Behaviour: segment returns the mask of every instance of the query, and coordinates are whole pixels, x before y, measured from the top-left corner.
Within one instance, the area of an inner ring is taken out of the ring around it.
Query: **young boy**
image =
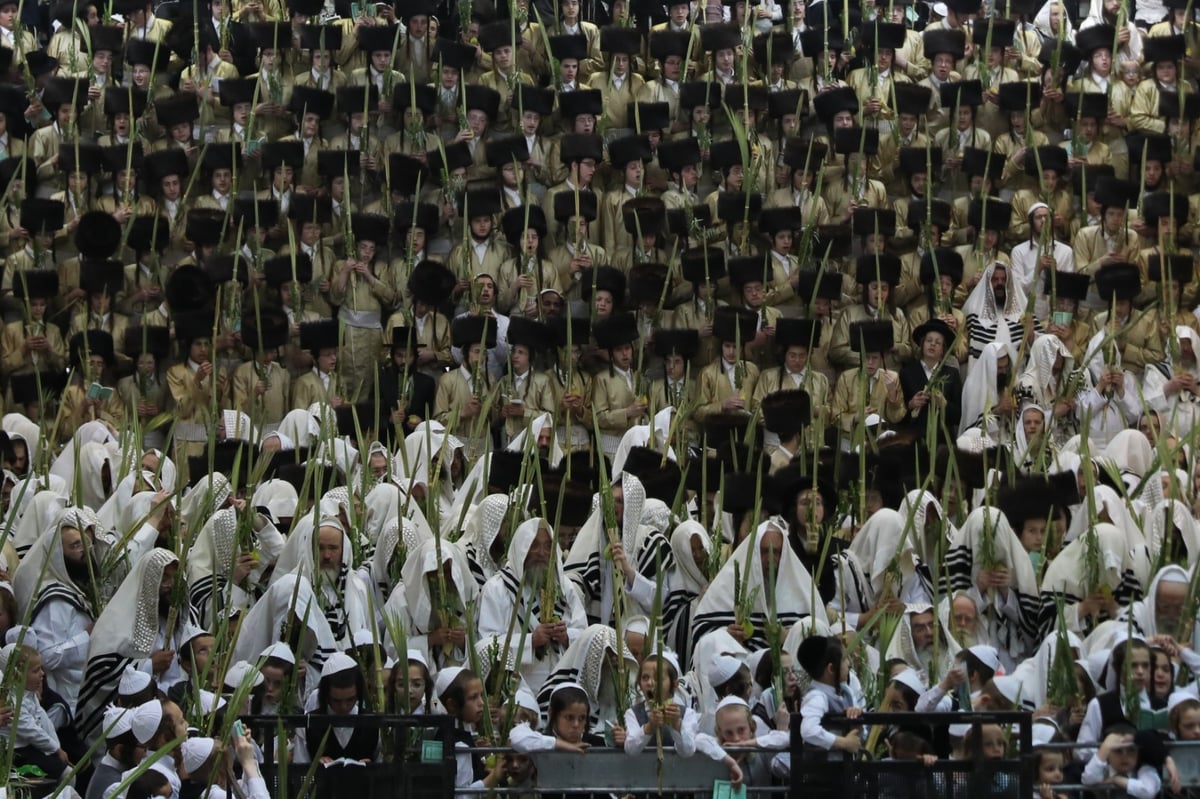
[[[1126,724],[1117,724],[1109,727],[1101,745],[1085,766],[1081,780],[1083,785],[1114,785],[1124,793],[1110,794],[1137,797],[1153,797],[1158,795],[1162,786],[1161,776],[1156,767],[1147,762],[1154,759],[1150,751],[1140,752],[1139,742],[1145,745],[1147,737],[1135,736],[1134,726]],[[1161,750],[1162,746],[1160,742],[1157,748]]]

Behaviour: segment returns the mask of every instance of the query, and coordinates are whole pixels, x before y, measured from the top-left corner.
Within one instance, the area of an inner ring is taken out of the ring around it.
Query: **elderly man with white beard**
[[[1190,575],[1182,566],[1171,564],[1160,569],[1150,584],[1144,599],[1131,603],[1119,616],[1119,623],[1124,625],[1131,614],[1135,629],[1152,645],[1165,649],[1173,658],[1177,658],[1193,672],[1200,671],[1200,655],[1196,650],[1197,632],[1191,631],[1192,641],[1183,642],[1180,637],[1188,632],[1181,629],[1185,606],[1189,600]]]
[[[1147,407],[1158,412],[1172,434],[1184,438],[1200,421],[1200,365],[1196,356],[1200,349],[1200,335],[1191,326],[1179,325],[1174,328],[1174,335],[1178,342],[1177,353],[1171,353],[1168,346],[1168,359],[1144,369],[1144,402]]]
[[[555,557],[551,527],[545,519],[535,518],[524,522],[516,529],[509,546],[507,565],[487,581],[480,592],[478,628],[480,638],[494,637],[502,641],[510,635],[506,647],[516,652],[524,636],[524,647],[521,651],[520,670],[528,685],[541,685],[553,670],[560,656],[573,639],[587,628],[587,619],[578,587],[566,579],[559,558]]]
[[[276,571],[277,579],[288,573],[295,573],[309,579],[322,607],[334,639],[344,648],[351,646],[356,631],[370,628],[371,618],[367,588],[361,577],[355,572],[352,547],[343,522],[337,517],[328,515],[320,519],[315,529],[309,524],[297,528],[287,540],[277,562]]]
[[[901,659],[920,673],[922,679],[927,685],[932,677],[940,678],[953,666],[955,657],[960,650],[960,645],[949,633],[944,626],[935,636],[935,626],[942,623],[935,614],[932,606],[927,604],[908,604],[885,655],[885,660]],[[937,663],[933,663],[936,655]]]

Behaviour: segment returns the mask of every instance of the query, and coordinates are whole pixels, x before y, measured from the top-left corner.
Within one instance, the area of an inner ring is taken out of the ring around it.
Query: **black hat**
[[[651,57],[661,63],[672,56],[686,57],[691,39],[691,33],[687,31],[660,30],[650,32],[649,47]]]
[[[636,160],[648,161],[652,156],[648,139],[644,135],[632,134],[621,138],[610,140],[608,150],[610,162],[614,169],[621,170],[629,163]]]
[[[987,230],[1001,232],[1006,231],[1011,225],[1011,219],[1013,211],[1012,205],[995,198],[974,198],[968,207],[968,224],[978,231]]]
[[[1186,44],[1184,34],[1167,36],[1147,36],[1142,38],[1144,64],[1151,65],[1161,62],[1178,62],[1184,58],[1186,51]]]
[[[144,65],[149,67],[153,72],[160,73],[170,64],[171,50],[166,44],[143,39],[131,39],[125,43],[124,61],[131,66]]]
[[[1126,140],[1130,164],[1130,175],[1136,175],[1144,171],[1144,163],[1148,161],[1157,161],[1165,165],[1173,159],[1173,146],[1171,138],[1164,134],[1159,134],[1142,131],[1127,136]]]
[[[1162,282],[1164,278],[1164,256],[1166,260],[1165,270],[1173,282],[1178,282],[1182,287],[1191,283],[1194,271],[1194,261],[1190,254],[1163,256],[1155,254],[1148,257],[1147,262],[1147,279],[1152,282]]]
[[[569,343],[574,346],[584,347],[591,338],[591,326],[590,319],[586,317],[574,317],[561,316],[549,318],[548,322],[553,330],[556,347],[567,347]]]
[[[956,287],[961,282],[964,272],[964,264],[962,256],[956,250],[949,248],[936,248],[925,253],[922,257],[920,267],[920,281],[923,286],[930,286],[942,275],[949,276]]]
[[[922,37],[925,55],[931,59],[939,53],[946,53],[951,55],[955,61],[962,60],[965,54],[966,38],[965,30],[944,29],[925,30]]]
[[[775,391],[765,396],[760,403],[765,427],[768,431],[776,433],[784,442],[800,434],[803,429],[811,421],[811,407],[809,393],[801,389]]]
[[[819,272],[813,269],[799,271],[798,276],[797,295],[806,302],[811,302],[815,299],[825,299],[833,301],[841,300],[843,279],[841,273],[831,272]]]
[[[536,112],[544,118],[549,116],[553,113],[555,97],[553,89],[545,89],[526,84],[520,82],[514,91],[510,101],[510,106],[513,111],[520,112]]]
[[[501,227],[507,240],[513,248],[519,250],[526,230],[535,230],[539,236],[539,240],[545,239],[547,232],[547,224],[544,212],[540,206],[534,205],[513,207],[504,213],[501,219]]]
[[[985,176],[993,181],[997,181],[1002,177],[1007,158],[1005,155],[990,149],[967,147],[963,152],[961,170],[968,178],[976,176]]]
[[[42,95],[42,101],[45,108],[53,114],[61,105],[74,103],[77,111],[81,110],[86,106],[88,99],[87,93],[88,85],[85,79],[55,77],[50,79]]]
[[[216,288],[210,275],[198,266],[184,265],[176,268],[167,279],[164,293],[168,304],[173,314],[183,311],[195,310],[212,305],[216,294]]]
[[[336,92],[336,101],[339,111],[346,116],[354,113],[373,112],[377,109],[379,100],[379,93],[377,88],[373,83],[365,86],[342,86]],[[401,98],[399,85],[393,95],[393,106],[400,112],[406,108],[410,97],[407,90]],[[429,89],[430,87],[422,85],[418,87],[418,107],[420,107],[421,89]],[[431,112],[421,107],[427,113]]]
[[[1095,50],[1103,48],[1112,49],[1116,36],[1115,28],[1107,24],[1100,24],[1084,28],[1076,32],[1074,45],[1079,51],[1089,58]]]
[[[832,53],[846,50],[846,42],[841,32],[840,26],[831,30],[823,26],[819,29],[813,27],[812,23],[806,21],[807,26],[805,31],[801,32],[801,46],[805,56],[816,61],[827,51]],[[861,16],[856,8],[851,7],[851,19],[857,19]],[[814,12],[826,5],[822,3],[814,6]],[[857,30],[857,23],[852,21],[850,30]]]
[[[132,141],[128,143],[102,147],[101,151],[104,170],[114,176],[127,168],[134,170],[141,170],[143,161],[143,149],[140,141]]]
[[[680,269],[682,277],[695,286],[705,282],[706,276],[709,283],[715,283],[727,275],[725,250],[714,247],[698,247],[686,251],[680,257]]]
[[[483,342],[485,349],[490,349],[496,346],[497,334],[497,326],[493,317],[468,315],[456,318],[452,323],[451,338],[454,346],[465,351],[473,344]]]
[[[668,265],[659,263],[640,263],[632,266],[629,271],[627,279],[629,299],[633,305],[650,304],[657,305],[663,301],[669,290],[670,279]]]
[[[421,345],[419,341],[416,328],[412,326],[406,326],[398,325],[391,328],[389,342],[389,347],[393,352],[399,349],[405,349],[414,354]]]
[[[666,102],[637,102],[627,104],[627,118],[629,123],[637,133],[642,134],[654,131],[661,131],[670,127],[671,123],[670,105]]]
[[[203,168],[210,174],[220,169],[226,169],[233,170],[241,165],[242,161],[241,143],[211,143],[204,150],[201,162]]]
[[[690,112],[697,107],[707,105],[712,109],[720,108],[723,102],[723,85],[717,82],[689,81],[680,84],[679,93],[679,108],[690,116]]]
[[[283,50],[290,49],[292,45],[292,32],[290,24],[273,21],[269,22],[252,22],[247,25],[251,39],[255,47],[264,50],[268,49]]]
[[[987,46],[994,48],[1008,48],[1013,46],[1017,24],[1013,20],[995,19],[977,21],[972,28],[973,41],[976,45]]]
[[[257,78],[227,78],[220,81],[219,92],[221,105],[231,108],[241,103],[253,103],[258,82]]]
[[[562,137],[560,144],[560,157],[563,164],[567,165],[587,159],[593,159],[598,162],[603,161],[603,140],[598,135],[590,134],[567,134]]]
[[[835,115],[842,111],[846,111],[852,114],[857,114],[860,106],[858,97],[853,88],[843,87],[819,93],[813,98],[813,105],[814,111],[820,120],[826,125],[830,125]]]
[[[555,343],[555,337],[554,332],[548,324],[528,317],[512,316],[509,321],[506,337],[507,344],[511,347],[518,346],[524,346],[532,353],[553,347]]]
[[[105,91],[104,96],[105,113],[110,116],[125,114],[135,119],[141,117],[145,110],[147,102],[147,95],[145,91],[130,87]]]
[[[791,59],[794,54],[794,44],[792,36],[785,31],[781,30],[759,35],[754,38],[753,47],[755,61],[760,68],[765,68],[770,65],[786,65]]]
[[[967,80],[956,82],[944,83],[939,88],[939,97],[941,106],[946,109],[952,109],[962,106],[970,106],[975,107],[983,104],[983,92],[981,80]]]
[[[145,253],[153,251],[161,254],[170,244],[170,228],[169,221],[161,215],[142,215],[134,218],[131,222],[126,242],[127,246],[136,253]]]
[[[396,46],[397,42],[403,40],[403,34],[399,25],[391,24],[387,25],[374,25],[358,27],[356,36],[359,50],[368,56],[377,51],[385,51],[392,53]],[[482,42],[482,30],[480,38]]]
[[[650,196],[645,196],[627,199],[621,209],[625,231],[632,235],[648,235],[652,234],[661,235],[664,226],[666,214],[666,207],[661,199]]]
[[[180,178],[181,182],[187,180],[191,173],[186,154],[180,148],[170,148],[150,153],[145,157],[144,168],[146,184],[154,189],[158,189],[162,179],[170,175],[174,175]]]
[[[289,166],[294,170],[302,169],[305,156],[303,142],[297,141],[276,141],[274,142],[266,142],[261,146],[260,154],[263,170],[269,174],[281,166]]]
[[[905,43],[907,32],[903,24],[875,21],[864,26],[860,31],[864,53],[872,53],[880,49],[900,49]]]
[[[742,344],[746,344],[753,340],[758,330],[758,315],[750,310],[728,306],[719,306],[714,312],[712,327],[712,335],[717,339],[723,342],[734,342],[740,339]]]
[[[75,243],[82,257],[92,259],[106,259],[114,255],[120,246],[122,234],[121,224],[112,215],[99,211],[85,212],[79,219],[75,232]]]
[[[550,36],[548,40],[551,55],[559,62],[570,60],[582,61],[588,58],[589,45],[586,36],[582,34],[575,35],[560,35]],[[651,47],[655,46],[653,35],[651,41]]]
[[[554,201],[554,212],[555,218],[560,224],[565,224],[578,213],[583,218],[590,223],[597,218],[597,197],[595,193],[590,191],[563,191],[555,194]],[[569,235],[568,240],[573,239]]]
[[[887,353],[895,346],[893,325],[891,321],[883,320],[881,321],[863,321],[850,323],[850,343],[852,351],[860,354],[879,353]]]
[[[59,277],[57,271],[46,269],[18,269],[13,273],[12,286],[13,296],[20,300],[37,298],[49,300],[57,297],[59,289]]]
[[[428,238],[437,231],[440,224],[439,208],[433,203],[417,203],[405,202],[396,206],[394,214],[394,228],[397,233],[405,232],[411,228],[416,227],[424,230]]]
[[[125,332],[123,352],[128,356],[135,359],[142,353],[150,353],[161,361],[170,355],[171,341],[170,329],[165,326],[137,327],[128,327]]]
[[[337,320],[322,320],[310,322],[304,322],[300,324],[299,338],[301,348],[315,354],[323,349],[335,349],[339,346],[340,338],[339,324]]]
[[[100,329],[90,329],[72,336],[69,345],[71,362],[78,368],[82,368],[84,358],[93,355],[100,355],[110,368],[115,362],[115,347],[112,335]]]
[[[342,405],[334,409],[337,432],[338,436],[357,436],[360,430],[366,436],[370,436],[369,427],[375,417],[375,410],[373,405],[365,403],[359,403]]]
[[[312,281],[313,269],[310,257],[302,252],[297,252],[290,255],[280,256],[267,260],[263,265],[263,274],[266,281],[269,286],[277,289],[287,283],[295,281],[302,284]],[[293,256],[296,260],[293,266]]]
[[[725,172],[734,166],[748,166],[743,156],[743,151],[738,141],[731,139],[715,142],[710,145],[710,166],[715,170]]]
[[[466,142],[458,142],[427,153],[427,167],[438,180],[442,180],[443,173],[451,173],[459,169],[469,169],[473,163],[473,156]]]
[[[59,151],[58,166],[60,171],[65,174],[71,174],[77,172],[82,172],[93,177],[101,171],[103,163],[101,147],[92,143],[75,142],[60,144]]]
[[[88,295],[107,295],[114,298],[121,292],[124,284],[124,269],[122,263],[115,259],[89,259],[83,258],[80,262],[80,287]]]
[[[740,256],[731,258],[727,262],[727,266],[730,284],[739,291],[748,284],[756,282],[767,284],[770,277],[770,264],[761,256]]]
[[[801,169],[813,174],[823,166],[827,158],[828,148],[825,143],[812,139],[791,138],[786,142],[783,155],[784,163],[794,170]]]
[[[719,192],[717,206],[718,218],[723,221],[736,223],[746,221],[753,222],[761,212],[763,201],[761,193],[747,194],[743,192]]]
[[[669,234],[676,237],[689,238],[700,230],[708,228],[712,225],[713,218],[711,208],[705,204],[692,205],[679,208],[672,208],[667,210],[667,225]]]
[[[168,131],[177,125],[194,123],[200,116],[198,103],[196,97],[190,94],[183,94],[156,100],[154,105],[156,118],[159,124]]]
[[[258,200],[251,198],[240,198],[234,200],[231,213],[231,220],[234,225],[240,225],[245,229],[251,229],[256,227],[269,228],[276,226],[279,221],[279,204],[272,199]]]
[[[807,349],[820,344],[822,329],[821,320],[782,317],[776,321],[775,345],[781,355],[789,348],[793,346],[801,346]]]
[[[1069,118],[1086,117],[1102,121],[1107,117],[1109,107],[1107,94],[1102,92],[1069,92],[1064,95],[1064,101]]]
[[[409,292],[415,300],[429,306],[440,306],[448,300],[456,283],[453,273],[444,265],[432,260],[424,260],[415,265],[409,275],[407,286]]]
[[[1075,300],[1077,302],[1082,302],[1087,298],[1092,277],[1085,273],[1055,271],[1052,279],[1046,279],[1043,284],[1046,295],[1054,294],[1058,298]]]
[[[356,242],[372,241],[380,251],[386,245],[390,236],[390,221],[388,217],[382,214],[360,213],[352,213],[351,218],[351,228]]]
[[[21,202],[20,225],[33,236],[42,231],[46,234],[52,234],[63,228],[65,219],[65,205],[60,201],[30,197]]]
[[[342,28],[336,25],[304,25],[299,30],[299,36],[301,48],[307,50],[314,50],[337,51],[342,49],[343,43]],[[391,38],[384,49],[391,50],[395,38]],[[363,27],[360,31],[376,29],[373,27]],[[361,35],[358,40],[361,42]]]
[[[214,327],[217,317],[215,308],[211,305],[206,305],[191,310],[181,311],[172,310],[172,319],[176,340],[186,345],[196,340],[207,340],[212,338]]]
[[[626,291],[626,276],[621,270],[610,266],[597,266],[580,272],[580,286],[581,296],[584,301],[590,302],[595,291],[607,291],[613,296],[615,305],[619,307],[624,299]]]
[[[1014,81],[1000,84],[997,90],[999,107],[1005,112],[1023,112],[1027,110],[1036,109],[1040,105],[1042,96],[1042,86],[1040,82],[1030,81]]]
[[[1187,197],[1181,194],[1177,195],[1167,191],[1156,191],[1144,197],[1142,203],[1142,212],[1143,220],[1148,224],[1155,225],[1160,218],[1173,217],[1177,224],[1183,224],[1187,220],[1189,212],[1189,201]]]
[[[806,91],[799,89],[786,89],[778,92],[771,92],[768,97],[768,110],[771,117],[775,119],[781,119],[787,115],[805,116],[809,99]]]
[[[336,99],[335,95],[331,92],[305,86],[295,86],[293,90],[288,108],[298,117],[305,114],[314,114],[322,120],[327,120],[332,116]]]
[[[835,153],[842,155],[858,153],[865,155],[877,155],[879,148],[880,135],[878,128],[868,127],[853,127],[851,128],[840,128],[834,131],[833,143]]]
[[[31,135],[33,128],[25,119],[25,114],[30,104],[24,89],[13,86],[0,86],[0,112],[5,115],[7,130],[10,137],[23,139]],[[1,75],[4,70],[0,70]]]
[[[394,108],[398,112],[403,112],[412,107],[417,109],[424,115],[428,116],[435,111],[437,104],[437,91],[432,86],[424,84],[398,83],[394,86],[391,100]],[[352,96],[346,99],[352,101],[357,100],[357,105],[342,105],[339,98],[339,104],[344,113],[351,113],[356,110],[362,112],[364,98],[360,92],[357,97]],[[372,100],[373,103],[377,104],[377,100]]]
[[[1170,119],[1177,119],[1193,121],[1200,117],[1200,101],[1193,97],[1189,99],[1188,95],[1183,96],[1184,101],[1181,108],[1181,96],[1177,93],[1159,92],[1158,116]],[[1103,98],[1107,95],[1099,95]]]
[[[1127,208],[1135,203],[1138,187],[1129,181],[1110,176],[1102,176],[1088,182],[1088,191],[1093,193],[1095,201],[1103,208]]]
[[[514,40],[520,42],[521,34],[514,34],[513,22],[509,20],[498,20],[481,25],[477,39],[479,47],[484,53],[491,53],[499,47],[511,45]]]
[[[332,220],[332,200],[329,196],[321,197],[314,195],[304,195],[296,194],[290,199],[287,217],[299,223],[329,224]]]
[[[893,85],[895,110],[897,114],[908,114],[920,117],[924,115],[929,111],[933,92],[931,88],[917,84],[905,83],[897,83]]]
[[[477,189],[471,189],[461,195],[459,202],[459,213],[466,220],[487,216],[494,216],[500,213],[501,209],[499,196],[495,190]]]
[[[1026,174],[1036,177],[1044,170],[1053,170],[1059,175],[1065,177],[1069,171],[1067,151],[1060,147],[1051,145],[1038,147],[1026,152],[1024,163]]]
[[[943,153],[941,147],[901,147],[898,152],[898,165],[901,172],[908,176],[919,174],[928,174],[937,175],[941,173]]]
[[[1105,264],[1096,273],[1094,278],[1097,291],[1101,299],[1107,304],[1115,300],[1131,300],[1137,297],[1141,289],[1141,277],[1139,268],[1136,264],[1123,262]]]
[[[690,328],[686,329],[658,329],[653,334],[655,355],[665,358],[671,355],[678,355],[688,362],[697,356],[699,349],[699,332],[695,329]]]
[[[612,55],[618,53],[628,54],[632,57],[641,53],[642,30],[616,26],[606,26],[600,29],[601,51],[611,59]]]
[[[317,170],[319,175],[326,180],[332,180],[349,176],[356,176],[360,173],[361,150],[322,150],[317,153]]]
[[[496,90],[480,85],[466,85],[465,90],[465,103],[467,110],[478,110],[483,112],[492,120],[497,119],[501,100],[500,94]]]
[[[707,52],[715,52],[726,49],[734,49],[741,46],[742,41],[741,32],[738,26],[732,23],[724,23],[722,24],[706,24],[701,29],[701,48]]]
[[[477,51],[475,47],[443,37],[438,37],[435,52],[435,59],[441,62],[442,66],[456,68],[460,70],[471,68],[476,63]]]
[[[558,96],[559,115],[564,121],[573,122],[576,117],[585,114],[599,117],[604,111],[602,94],[599,90],[581,89],[576,91],[566,92],[560,92]]]
[[[769,107],[769,92],[765,86],[744,84],[724,93],[725,101],[730,110],[737,111],[747,108],[756,111],[766,111]]]
[[[946,201],[932,198],[927,198],[921,201],[910,202],[907,213],[906,226],[913,230],[922,230],[928,225],[937,227],[941,231],[945,231],[950,227],[952,211],[950,205]]]
[[[859,284],[864,286],[877,281],[883,281],[894,287],[898,284],[901,272],[901,263],[899,257],[888,252],[874,255],[862,255],[857,259],[856,268],[856,279]]]
[[[764,209],[759,217],[758,223],[759,231],[772,238],[780,232],[800,230],[803,226],[803,212],[799,207],[790,205],[782,207]]]
[[[253,351],[260,352],[277,349],[284,346],[288,343],[290,328],[287,316],[280,310],[263,309],[256,315],[252,310],[244,315],[241,321],[241,338],[243,343]]]
[[[913,330],[912,340],[918,347],[922,346],[926,334],[933,332],[939,333],[943,336],[944,350],[948,351],[952,349],[956,336],[955,331],[950,328],[948,324],[939,318],[930,318]]]
[[[859,207],[854,210],[850,222],[854,235],[861,236],[874,235],[878,234],[887,237],[895,236],[896,226],[896,211],[889,209],[879,209],[868,207]]]
[[[220,243],[224,232],[225,214],[217,209],[193,209],[187,216],[185,232],[185,237],[188,241],[197,246],[214,246]]]

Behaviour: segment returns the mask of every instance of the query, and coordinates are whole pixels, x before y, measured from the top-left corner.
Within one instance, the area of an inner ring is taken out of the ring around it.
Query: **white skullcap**
[[[386,670],[391,670],[396,664],[396,659],[388,657],[384,660],[383,667]]]
[[[1041,202],[1036,202],[1029,208],[1027,212],[1027,216],[1030,217],[1037,211],[1043,209],[1049,210],[1048,204]]]
[[[333,675],[355,669],[358,665],[350,656],[340,652],[336,652],[327,659],[323,667],[320,679],[324,679]]]
[[[198,693],[196,703],[202,714],[208,715],[221,708],[227,704],[225,699],[208,690],[201,689]]]
[[[748,703],[740,697],[735,695],[731,695],[723,698],[718,704],[716,710],[718,712],[727,707],[741,707],[749,709]]]
[[[719,655],[713,659],[708,671],[708,676],[710,684],[715,687],[727,682],[742,668],[742,661],[730,655]]]
[[[273,658],[285,661],[295,666],[296,660],[295,655],[289,646],[281,642],[277,642],[266,648],[260,655],[260,658]]]
[[[224,677],[223,683],[226,688],[236,690],[250,677],[252,688],[262,685],[265,680],[262,674],[247,661],[236,661],[230,665]]]
[[[664,650],[658,655],[664,660],[668,662],[674,669],[677,676],[682,676],[681,666],[678,657],[673,651],[668,650]]]
[[[993,646],[982,644],[969,647],[967,651],[994,672],[999,672],[1001,668],[998,650]]]
[[[162,704],[157,698],[144,703],[133,709],[131,713],[131,729],[136,740],[141,744],[148,744],[153,738],[160,726],[163,718]]]
[[[931,5],[932,12],[939,17],[944,18],[948,16],[948,5],[944,2],[937,2]]]
[[[540,713],[540,708],[536,699],[529,690],[522,688],[517,691],[515,696],[515,700],[518,707],[528,710],[536,714]]]
[[[355,648],[364,647],[373,647],[378,640],[369,629],[360,629],[354,632],[352,641]],[[382,642],[380,641],[380,645],[382,648]]]
[[[31,628],[20,625],[15,625],[6,632],[5,641],[6,644],[19,644],[35,649],[39,649],[39,640],[35,631]]]
[[[436,676],[435,685],[435,693],[440,697],[447,692],[453,682],[464,669],[461,667],[447,667],[440,670]]]
[[[109,706],[105,711],[102,725],[106,738],[113,739],[125,734],[131,730],[132,720],[132,710],[115,706]]]
[[[580,683],[576,682],[568,682],[557,685],[552,691],[550,696],[553,698],[554,694],[565,689],[577,689],[586,693],[586,691]]]
[[[948,733],[950,737],[960,739],[964,738],[970,730],[972,725],[970,724],[953,724],[948,726]]]
[[[210,757],[214,749],[214,739],[206,737],[194,737],[184,741],[181,746],[182,762],[183,770],[190,775],[201,767]]]
[[[1200,701],[1200,694],[1197,694],[1194,688],[1173,691],[1170,695],[1167,702],[1167,709],[1170,711],[1180,704],[1187,701]]]
[[[1185,584],[1184,585],[1190,584],[1185,572],[1180,569],[1171,569],[1166,571],[1159,578],[1159,583]]]
[[[752,676],[756,673],[759,665],[763,657],[769,654],[769,649],[758,649],[748,655],[744,662]]]
[[[915,670],[911,668],[906,668],[891,677],[891,681],[899,683],[911,689],[919,695],[925,692],[926,687],[919,673]]]
[[[145,672],[137,670],[130,666],[126,666],[120,680],[118,690],[119,695],[128,697],[133,696],[143,691],[150,686],[152,680],[151,676]]]
[[[1014,676],[1008,675],[1001,675],[993,678],[993,682],[996,688],[1003,697],[1015,705],[1019,703],[1019,701],[1023,685],[1020,679]]]
[[[428,663],[424,655],[420,650],[409,648],[406,653],[406,660],[411,663],[412,662],[420,663],[428,672],[429,668]]]
[[[624,629],[625,634],[631,633],[645,635],[649,633],[649,619],[645,616],[633,616],[626,623]]]

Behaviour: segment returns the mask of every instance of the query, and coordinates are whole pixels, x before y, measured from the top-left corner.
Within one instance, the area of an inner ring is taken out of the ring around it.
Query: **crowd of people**
[[[1028,2],[573,0],[351,3],[344,0],[0,3],[0,365],[4,519],[0,568],[0,764],[62,781],[89,799],[270,794],[261,775],[265,737],[238,716],[311,714],[312,722],[282,728],[273,757],[296,764],[393,761],[402,742],[389,728],[339,726],[327,717],[375,713],[449,715],[461,792],[537,784],[533,753],[611,747],[722,761],[735,785],[802,780],[815,795],[845,792],[821,765],[856,757],[972,762],[974,781],[930,773],[933,794],[1015,796],[1018,782],[998,764],[1032,759],[1042,799],[1077,783],[1139,798],[1187,792],[1169,742],[1200,739],[1197,424],[1200,420],[1200,278],[1197,274],[1200,23],[1183,0]],[[1019,752],[1010,729],[993,724],[933,725],[924,713],[1028,710],[1037,748]],[[861,712],[911,712],[912,723],[863,726]],[[511,746],[495,761],[458,748]],[[793,715],[806,761],[790,763]]]

